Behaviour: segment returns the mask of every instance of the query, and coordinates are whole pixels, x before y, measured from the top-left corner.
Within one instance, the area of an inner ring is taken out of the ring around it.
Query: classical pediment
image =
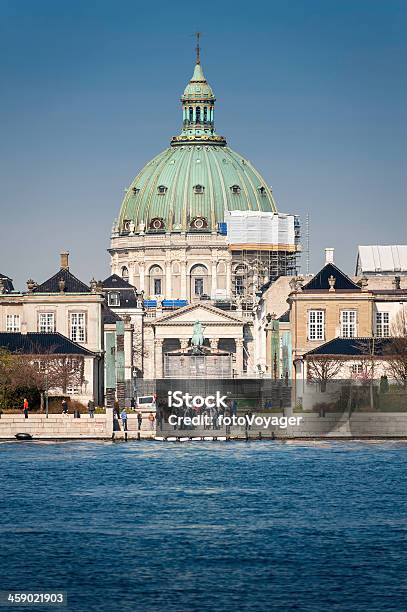
[[[244,322],[238,317],[236,315],[208,305],[197,304],[180,308],[175,311],[160,317],[151,322],[152,325],[168,325],[191,324],[198,320],[205,324],[242,325]]]

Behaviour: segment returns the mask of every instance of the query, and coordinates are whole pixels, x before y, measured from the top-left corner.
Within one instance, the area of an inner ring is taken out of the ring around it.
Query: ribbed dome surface
[[[121,207],[118,228],[120,232],[126,231],[129,221],[134,221],[136,233],[143,222],[148,230],[153,219],[163,219],[163,229],[170,231],[189,231],[193,220],[198,217],[203,217],[207,224],[207,230],[217,230],[219,222],[224,221],[224,210],[278,212],[270,189],[261,175],[246,159],[226,146],[221,147],[194,144],[190,145],[170,147],[158,155],[144,167],[136,177],[128,190]]]

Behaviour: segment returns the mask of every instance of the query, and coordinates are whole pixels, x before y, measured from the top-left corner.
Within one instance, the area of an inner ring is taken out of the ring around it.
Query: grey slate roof
[[[336,338],[327,342],[316,348],[306,353],[305,356],[322,355],[345,356],[365,356],[369,355],[382,356],[389,353],[392,340],[391,338],[369,338],[363,337],[361,338]]]
[[[122,320],[120,316],[115,313],[109,308],[106,305],[103,310],[103,323],[106,324],[113,324],[117,322]]]
[[[114,274],[106,278],[103,282],[103,287],[109,289],[135,289],[135,287],[125,280],[116,274]]]
[[[88,286],[78,279],[67,269],[62,268],[57,273],[41,284],[36,287],[33,291],[35,293],[60,293],[59,282],[62,278],[65,282],[65,286],[64,293],[90,293],[90,289]]]
[[[95,353],[70,340],[70,339],[57,332],[51,333],[32,332],[27,334],[17,333],[0,332],[0,347],[14,353],[18,353],[30,355],[39,354],[57,354],[82,355],[95,356]]]
[[[120,306],[114,306],[115,309],[120,309],[137,308],[137,299],[135,294],[136,288],[132,285],[117,275],[115,273],[103,281],[102,285],[106,296],[105,302],[108,306],[108,293],[120,293]]]
[[[3,281],[6,292],[10,292],[14,291],[14,288],[13,283],[11,278],[4,274],[0,273],[0,279]]]
[[[331,263],[328,263],[306,284],[302,288],[303,291],[314,290],[329,290],[330,286],[328,280],[330,276],[335,277],[335,286],[334,284],[335,291],[341,290],[354,291],[361,291],[361,287],[355,283],[335,265]]]

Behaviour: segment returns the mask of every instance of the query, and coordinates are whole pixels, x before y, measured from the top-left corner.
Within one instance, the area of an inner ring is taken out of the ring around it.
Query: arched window
[[[163,295],[164,288],[163,285],[163,272],[162,268],[158,265],[153,265],[150,269],[149,273],[150,281],[150,296],[156,296]]]
[[[121,270],[121,275],[123,279],[127,281],[129,277],[129,272],[127,267],[125,266],[123,266]]]
[[[201,264],[197,264],[192,267],[190,271],[190,278],[191,282],[190,289],[191,299],[200,299],[208,294],[208,272],[207,267]]]
[[[204,191],[204,186],[200,184],[198,184],[194,186],[194,193],[197,194],[202,194]]]
[[[207,107],[204,107],[204,122],[206,123],[208,119],[208,111]]]
[[[201,119],[201,109],[198,105],[198,107],[196,107],[196,122],[199,123],[200,123]]]
[[[238,195],[240,194],[241,190],[240,186],[235,184],[236,185],[231,186],[231,190],[233,194]]]
[[[159,195],[164,195],[167,191],[167,187],[163,185],[159,185],[157,189]]]
[[[193,107],[189,107],[189,121],[192,122],[193,122]]]

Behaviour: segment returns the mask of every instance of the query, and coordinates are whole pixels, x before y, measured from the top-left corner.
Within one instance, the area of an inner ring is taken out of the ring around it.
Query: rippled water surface
[[[67,590],[69,611],[137,611],[310,610],[373,611],[407,610],[406,562],[407,488],[407,445],[400,443],[286,443],[270,442],[240,443],[101,443],[97,442],[55,443],[0,443],[1,470],[0,529],[0,590],[59,589]]]

